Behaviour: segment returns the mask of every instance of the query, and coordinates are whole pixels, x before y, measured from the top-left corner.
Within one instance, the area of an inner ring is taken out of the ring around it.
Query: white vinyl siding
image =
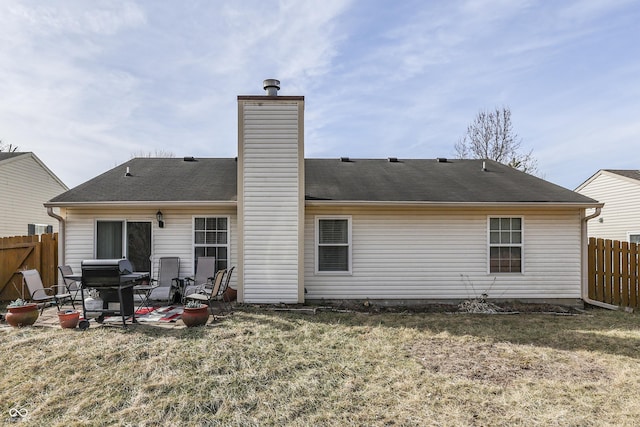
[[[581,227],[579,210],[544,211],[488,211],[484,210],[408,209],[348,210],[352,215],[352,274],[336,276],[317,275],[315,271],[315,216],[342,212],[333,212],[328,208],[307,208],[305,232],[305,283],[307,300],[332,299],[405,299],[456,300],[479,296],[486,291],[490,298],[525,299],[554,298],[581,298]],[[488,274],[487,216],[522,217],[527,235],[523,245],[524,256],[523,274]]]
[[[30,153],[4,160],[0,164],[0,237],[17,236],[23,236],[28,234],[30,224],[52,225],[54,233],[58,231],[58,221],[47,214],[47,210],[42,204],[67,190],[64,186],[49,173]]]
[[[300,253],[299,248],[302,198],[301,193],[303,170],[300,164],[302,145],[300,141],[299,103],[282,101],[246,101],[240,104],[242,111],[240,124],[243,128],[241,146],[241,189],[239,194],[243,227],[242,233],[243,241],[243,301],[251,303],[298,303],[300,269],[298,261]]]
[[[230,266],[236,265],[237,261],[234,239],[237,234],[237,224],[235,212],[235,208],[224,209],[196,208],[189,210],[162,208],[165,224],[164,228],[159,228],[155,216],[156,209],[143,209],[139,208],[125,209],[105,209],[67,208],[63,214],[66,220],[65,263],[70,265],[75,272],[81,273],[81,262],[86,259],[93,259],[95,254],[94,242],[96,218],[104,220],[151,221],[152,227],[152,277],[157,277],[157,273],[159,258],[176,256],[180,258],[180,277],[192,276],[194,272],[193,216],[208,217],[229,217],[229,235],[230,240],[228,252]],[[234,273],[231,280],[231,286],[236,288],[236,278]]]
[[[629,234],[640,230],[640,181],[627,178],[604,171],[602,171],[591,181],[577,191],[604,204],[600,216],[589,221],[587,226],[588,236],[614,240],[627,241]]]

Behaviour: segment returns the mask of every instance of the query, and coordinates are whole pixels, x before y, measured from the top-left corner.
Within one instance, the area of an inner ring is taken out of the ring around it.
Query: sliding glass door
[[[147,221],[142,222],[134,221],[97,221],[96,234],[96,258],[101,259],[111,259],[128,258],[136,271],[151,271],[151,253],[152,249],[151,238],[151,222]]]

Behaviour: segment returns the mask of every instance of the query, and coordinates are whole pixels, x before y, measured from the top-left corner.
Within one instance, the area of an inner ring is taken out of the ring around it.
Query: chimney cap
[[[263,82],[263,87],[266,91],[267,96],[277,96],[278,91],[280,88],[280,81],[276,79],[265,79]]]

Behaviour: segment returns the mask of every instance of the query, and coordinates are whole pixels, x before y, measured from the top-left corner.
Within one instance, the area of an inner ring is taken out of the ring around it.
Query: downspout
[[[58,257],[59,265],[65,265],[65,222],[64,218],[60,216],[54,212],[52,207],[47,207],[47,214],[52,217],[58,220],[59,224],[59,234]]]
[[[582,294],[583,301],[591,305],[612,310],[619,310],[618,306],[598,301],[593,300],[588,297],[588,266],[586,245],[583,243],[582,247],[583,255],[583,265]],[[598,217],[601,213],[601,207],[596,207],[594,213],[584,218],[582,224],[582,238],[583,242],[588,242],[587,231],[587,222],[592,219]]]

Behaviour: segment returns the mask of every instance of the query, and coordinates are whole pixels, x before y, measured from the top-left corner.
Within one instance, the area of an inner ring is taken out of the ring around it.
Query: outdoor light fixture
[[[164,228],[164,226],[163,215],[161,211],[158,211],[156,214],[156,220],[157,218],[159,228]]]

